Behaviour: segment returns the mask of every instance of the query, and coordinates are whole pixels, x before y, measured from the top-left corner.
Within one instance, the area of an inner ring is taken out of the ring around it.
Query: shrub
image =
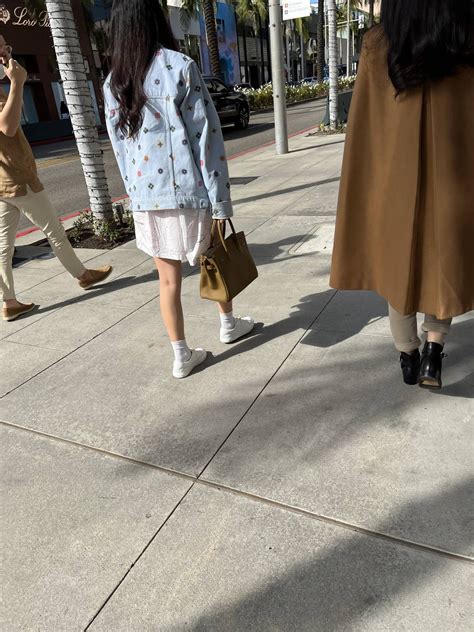
[[[286,85],[286,99],[287,103],[293,103],[309,99],[313,99],[327,96],[329,91],[329,82],[325,79],[323,82],[312,84]],[[273,107],[273,92],[271,83],[268,83],[256,89],[239,89],[248,97],[250,106],[252,110],[258,110]],[[340,91],[353,88],[355,82],[356,76],[355,75],[348,77],[342,77],[338,79],[338,87]]]

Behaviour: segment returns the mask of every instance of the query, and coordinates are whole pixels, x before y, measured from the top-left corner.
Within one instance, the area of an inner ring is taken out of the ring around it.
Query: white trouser
[[[57,217],[45,192],[33,192],[29,189],[27,195],[11,198],[0,198],[0,289],[3,295],[3,300],[15,299],[15,294],[12,269],[12,260],[16,234],[18,228],[21,212],[46,235],[56,256],[65,268],[73,277],[78,278],[84,273],[85,269],[75,253],[68,239],[63,226]]]

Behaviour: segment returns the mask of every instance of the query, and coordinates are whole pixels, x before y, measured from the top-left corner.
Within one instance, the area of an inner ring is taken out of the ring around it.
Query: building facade
[[[63,104],[64,98],[46,10],[35,16],[28,12],[21,0],[2,0],[0,4],[0,32],[13,49],[13,56],[26,68],[28,75],[24,90],[24,100],[22,112],[22,123],[28,138],[32,141],[46,140],[52,137],[69,136],[72,130]],[[72,4],[93,103],[96,114],[96,119],[99,124],[102,116],[101,86],[96,66],[96,60],[89,36],[86,18],[80,0],[72,0]],[[0,84],[0,89],[7,93],[9,88],[9,80],[3,80]]]

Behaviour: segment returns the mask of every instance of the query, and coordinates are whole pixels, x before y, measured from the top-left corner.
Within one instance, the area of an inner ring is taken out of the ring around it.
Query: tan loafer
[[[88,278],[79,282],[80,286],[86,290],[99,283],[105,280],[111,273],[113,269],[109,264],[98,269],[91,269],[87,270],[88,274]]]
[[[37,307],[33,302],[29,304],[25,304],[20,307],[2,307],[2,316],[4,321],[12,321],[32,311]]]

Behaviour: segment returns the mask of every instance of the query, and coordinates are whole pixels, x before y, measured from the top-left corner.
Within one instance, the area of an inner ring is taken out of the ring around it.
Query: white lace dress
[[[207,250],[210,244],[210,233],[212,220],[210,211],[206,209],[165,209],[161,210],[133,212],[137,247],[150,256],[159,258],[177,260],[194,265],[198,263],[200,255]]]

